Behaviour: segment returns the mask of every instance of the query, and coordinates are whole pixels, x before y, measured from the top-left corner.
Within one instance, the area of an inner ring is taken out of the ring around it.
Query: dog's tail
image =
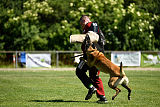
[[[124,77],[125,75],[125,74],[123,70],[123,66],[121,61],[120,66],[120,77]]]

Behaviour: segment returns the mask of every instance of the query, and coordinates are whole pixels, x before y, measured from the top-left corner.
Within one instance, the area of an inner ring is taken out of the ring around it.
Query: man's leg
[[[98,98],[99,98],[101,99],[97,102],[102,103],[100,102],[105,103],[107,102],[107,99],[106,99],[104,90],[102,81],[100,77],[99,76],[100,72],[97,68],[96,70],[96,67],[92,67],[91,69],[90,67],[89,74],[89,75],[92,81],[93,81],[93,85],[97,88],[97,93],[96,93]]]
[[[77,76],[81,81],[87,89],[89,89],[88,93],[85,99],[86,100],[90,99],[92,97],[92,93],[93,95],[95,93],[97,89],[92,85],[92,80],[88,77],[86,73],[89,67],[87,65],[83,60],[81,60],[76,69],[76,74]]]

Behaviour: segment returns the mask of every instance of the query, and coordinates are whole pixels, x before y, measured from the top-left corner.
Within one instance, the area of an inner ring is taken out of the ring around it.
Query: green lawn
[[[130,81],[130,87],[132,88],[131,101],[128,101],[127,96],[127,90],[120,86],[118,87],[123,91],[114,99],[116,100],[112,101],[111,98],[115,92],[115,91],[109,88],[107,84],[108,84],[109,75],[102,73],[101,72],[101,76],[105,90],[106,96],[108,100],[108,104],[96,104],[97,99],[95,94],[89,101],[85,101],[84,99],[88,91],[82,84],[78,78],[76,76],[74,71],[41,71],[37,72],[27,71],[0,71],[0,107],[54,107],[91,107],[145,107],[150,107],[148,106],[155,107],[159,107],[160,105],[160,71],[126,71],[126,73]]]

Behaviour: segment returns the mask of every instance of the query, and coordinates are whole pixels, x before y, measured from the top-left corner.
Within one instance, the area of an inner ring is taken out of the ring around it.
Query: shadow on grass
[[[65,101],[65,100],[60,99],[58,100],[31,100],[27,102],[79,102],[88,103],[92,103],[94,102],[84,101],[75,101],[69,100]]]

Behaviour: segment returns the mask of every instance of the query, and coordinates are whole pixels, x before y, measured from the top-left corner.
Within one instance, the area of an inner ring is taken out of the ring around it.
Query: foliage
[[[113,50],[156,50],[155,44],[157,43],[156,39],[154,35],[154,27],[155,23],[152,21],[158,22],[160,18],[159,16],[148,12],[138,8],[138,5],[135,5],[135,3],[129,3],[128,6],[124,4],[124,0],[107,0],[109,1],[103,0],[81,0],[81,2],[76,1],[72,3],[73,10],[71,11],[70,12],[70,16],[75,19],[79,19],[80,15],[86,14],[90,16],[92,20],[98,20],[102,30],[104,33],[106,37],[106,49]]]
[[[39,50],[39,49],[43,49],[47,47],[44,46],[48,43],[46,36],[48,35],[43,33],[45,32],[39,32],[47,27],[46,26],[46,25],[42,23],[40,19],[44,16],[43,15],[47,16],[53,13],[54,12],[52,8],[48,5],[47,1],[38,2],[35,0],[29,0],[23,3],[23,13],[19,15],[16,15],[14,9],[8,9],[7,12],[8,21],[4,24],[5,30],[10,31],[8,35],[5,35],[10,39],[11,35],[12,37],[12,44],[10,44],[10,46],[3,47],[7,50],[8,49],[26,50],[35,50],[35,48]],[[8,42],[8,40],[4,40],[4,42]],[[13,46],[15,47],[12,47]]]
[[[80,50],[80,44],[70,44],[69,39],[69,35],[74,34],[81,33],[82,31],[80,27],[79,20],[80,16],[85,14],[90,16],[92,21],[97,21],[104,34],[105,34],[106,40],[105,50],[159,50],[160,42],[160,35],[159,31],[160,27],[160,4],[159,0],[96,0],[79,0],[81,1],[73,0],[24,0],[20,1],[10,0],[4,0],[0,2],[0,50]]]

